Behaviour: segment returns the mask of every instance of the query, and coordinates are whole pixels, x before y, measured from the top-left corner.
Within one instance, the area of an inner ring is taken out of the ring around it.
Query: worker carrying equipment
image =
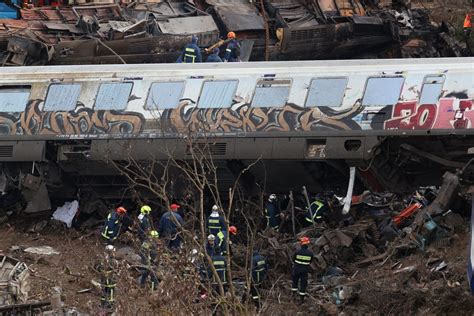
[[[220,232],[224,232],[225,235],[227,232],[227,225],[225,221],[224,217],[219,214],[219,208],[216,204],[212,207],[212,211],[210,215],[207,220],[207,226],[209,235],[210,234],[216,235]]]
[[[271,228],[277,231],[279,230],[282,215],[279,209],[279,207],[277,203],[277,198],[275,194],[271,194],[269,197],[267,202],[265,206],[265,214],[267,221],[267,228]]]
[[[179,63],[197,63],[202,62],[202,58],[201,51],[198,45],[197,44],[198,40],[197,36],[193,35],[192,38],[191,43],[187,44],[184,48],[182,52],[177,61]]]
[[[106,240],[107,244],[112,245],[115,240],[118,236],[120,231],[122,220],[127,211],[124,207],[117,207],[115,211],[108,214],[106,221],[102,230],[101,236]]]
[[[310,207],[306,209],[305,219],[306,225],[311,225],[314,223],[320,223],[324,220],[324,216],[327,212],[328,208],[324,201],[320,199],[315,199],[310,205]]]
[[[157,255],[157,251],[154,245],[154,239],[159,236],[158,232],[152,230],[149,234],[149,240],[145,241],[141,245],[140,253],[141,261],[143,267],[141,268],[140,285],[143,288],[145,285],[149,276],[151,283],[150,287],[151,291],[155,290],[159,282],[155,272]]]
[[[139,239],[141,242],[145,241],[145,240],[149,234],[151,229],[152,229],[152,220],[150,214],[152,210],[150,206],[146,205],[143,205],[140,210],[140,214],[138,217],[139,224],[138,227],[138,235]]]
[[[310,243],[310,239],[307,237],[301,237],[300,242],[301,248],[295,253],[292,259],[293,263],[292,280],[292,286],[291,290],[294,294],[298,293],[300,298],[301,303],[303,303],[306,295],[306,290],[308,283],[308,273],[310,269],[310,265],[314,256],[312,252],[307,248]]]
[[[238,41],[236,40],[236,36],[234,32],[230,32],[227,34],[227,38],[229,41],[226,47],[225,54],[223,60],[226,62],[237,62],[241,59],[239,59],[240,55],[240,45]]]
[[[181,243],[181,237],[178,230],[183,224],[183,218],[177,213],[177,209],[181,207],[177,204],[171,204],[170,208],[171,210],[165,213],[161,218],[159,224],[159,228],[158,232],[160,237],[166,240],[168,248],[173,249],[179,248]]]
[[[252,300],[257,308],[257,312],[260,308],[261,304],[260,298],[261,299],[259,290],[263,281],[267,275],[268,265],[265,257],[260,254],[256,251],[254,251],[252,258],[251,281],[251,285],[250,292],[252,296]]]
[[[219,48],[215,48],[212,50],[212,54],[211,54],[207,57],[206,62],[223,62],[219,55],[220,51]]]

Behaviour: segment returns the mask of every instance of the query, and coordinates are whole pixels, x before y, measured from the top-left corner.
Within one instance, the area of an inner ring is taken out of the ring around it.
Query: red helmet
[[[170,205],[171,210],[174,211],[176,211],[179,207],[180,209],[180,205],[178,204],[177,204],[174,203]]]
[[[305,245],[310,244],[310,239],[307,237],[305,236],[300,239],[300,243],[301,245]]]
[[[234,235],[238,234],[237,233],[237,228],[234,226],[230,226],[229,228],[229,232],[233,234]]]
[[[126,214],[127,210],[123,207],[119,206],[121,207],[117,207],[116,210],[116,211],[119,215],[123,215]]]

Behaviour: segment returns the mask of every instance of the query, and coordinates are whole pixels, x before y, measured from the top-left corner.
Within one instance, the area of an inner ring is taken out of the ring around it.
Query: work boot
[[[300,297],[300,304],[303,304],[305,299],[305,295],[299,295]]]

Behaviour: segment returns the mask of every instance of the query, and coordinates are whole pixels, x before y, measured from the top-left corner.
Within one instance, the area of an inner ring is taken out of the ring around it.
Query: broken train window
[[[46,111],[73,111],[75,108],[80,94],[81,88],[81,84],[50,84],[48,88],[43,110]]]
[[[445,78],[443,75],[437,76],[435,75],[425,76],[422,88],[420,97],[419,104],[437,104],[440,97],[442,93],[442,89],[444,84]]]
[[[147,100],[146,105],[146,110],[167,109],[172,109],[177,108],[183,93],[185,83],[181,81],[182,82],[158,82],[152,83]]]
[[[0,86],[0,112],[23,112],[25,109],[29,99],[31,86],[22,85],[20,86]]]
[[[309,89],[305,105],[307,107],[315,107],[319,106],[334,107],[340,107],[342,103],[348,81],[347,77],[341,77],[337,78],[335,77],[333,78],[318,78],[312,79]]]
[[[205,81],[202,88],[198,103],[198,108],[226,108],[232,106],[232,104],[238,84],[238,80],[229,80],[225,81]]]
[[[95,110],[122,110],[126,109],[131,91],[132,91],[133,83],[129,82],[124,82],[122,83],[104,83],[100,85],[99,91],[96,98],[95,105]]]
[[[281,107],[287,104],[290,91],[291,84],[291,80],[285,79],[286,80],[276,79],[278,80],[270,79],[264,79],[258,81],[253,97],[251,105],[253,107]]]
[[[372,77],[367,80],[364,94],[363,96],[362,105],[367,106],[380,106],[393,105],[397,104],[401,93],[404,81],[404,77]]]

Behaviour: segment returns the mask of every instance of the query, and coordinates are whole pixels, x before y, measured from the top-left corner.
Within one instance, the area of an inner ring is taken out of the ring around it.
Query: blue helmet
[[[197,44],[198,40],[198,37],[196,35],[192,35],[192,42],[193,44]]]

